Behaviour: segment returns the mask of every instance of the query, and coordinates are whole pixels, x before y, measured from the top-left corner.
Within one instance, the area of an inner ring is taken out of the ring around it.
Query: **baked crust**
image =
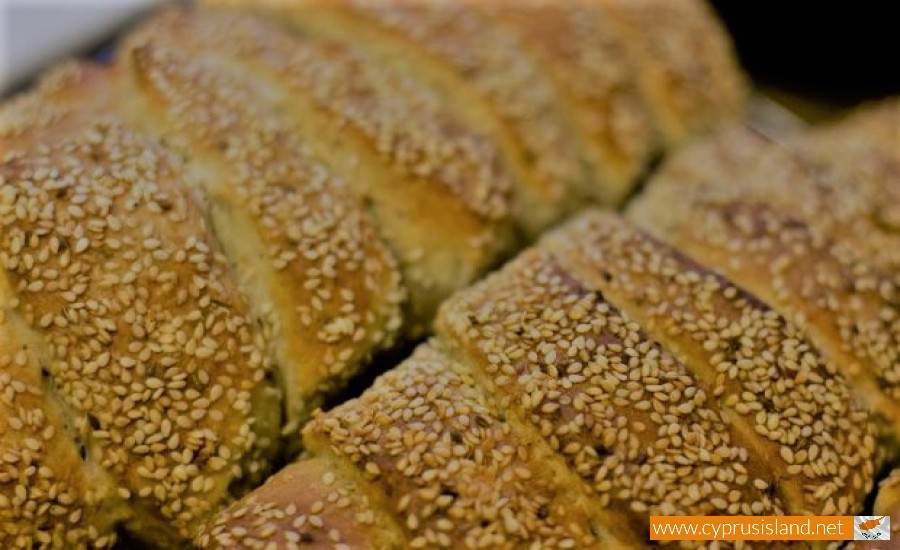
[[[845,514],[858,510],[870,488],[876,470],[876,435],[867,411],[857,403],[847,381],[807,338],[803,328],[782,317],[758,298],[684,256],[681,252],[644,234],[614,215],[598,214],[581,217],[566,227],[570,233],[549,234],[547,248],[561,251],[571,272],[595,285],[611,303],[620,308],[687,366],[707,394],[714,396],[718,408],[758,460],[766,465],[789,512],[820,515]]]
[[[564,464],[533,430],[525,429],[480,388],[464,363],[456,361],[441,342],[423,344],[397,368],[380,377],[359,399],[347,402],[326,414],[318,414],[304,431],[309,452],[337,463],[350,463],[386,498],[385,508],[398,519],[414,548],[445,547],[462,544],[471,547],[515,548],[525,545],[560,548],[597,544],[625,547],[598,519],[598,509],[579,479],[567,471]],[[634,534],[625,540],[634,543]]]
[[[397,258],[410,296],[408,330],[424,333],[439,303],[449,294],[476,279],[511,248],[514,225],[511,212],[512,178],[490,141],[443,107],[436,95],[399,72],[375,63],[348,47],[308,37],[286,35],[274,24],[241,12],[202,10],[197,12],[171,11],[147,23],[131,37],[131,44],[149,43],[153,48],[178,48],[181,56],[225,66],[235,73],[229,88],[243,88],[249,102],[278,113],[286,133],[293,133],[295,142],[323,161],[367,207],[379,232]],[[242,101],[234,101],[235,107],[253,110]]]
[[[446,302],[438,319],[438,332],[475,372],[478,383],[488,389],[500,408],[531,424],[594,493],[600,506],[624,513],[633,532],[647,532],[649,515],[779,514],[788,509],[778,491],[768,491],[777,478],[729,425],[731,417],[718,412],[716,389],[698,382],[692,372],[640,327],[636,320],[611,304],[602,287],[572,268],[573,254],[541,246],[521,255],[501,271]],[[584,225],[562,230],[561,240],[579,234],[589,247],[597,245],[597,231]]]
[[[704,2],[695,0],[586,0],[587,4],[600,6],[617,28],[624,41],[624,46],[646,101],[652,110],[657,129],[666,145],[670,147],[687,142],[690,138],[709,132],[744,116],[747,90],[726,33]]]
[[[541,71],[552,77],[560,101],[578,136],[583,159],[589,166],[594,179],[590,193],[604,204],[615,205],[623,201],[643,173],[659,146],[648,107],[643,98],[619,31],[603,10],[593,2],[559,2],[551,0],[531,0],[512,2],[470,0],[470,4],[491,18],[491,22],[515,33],[525,53],[533,55]]]
[[[888,103],[852,117],[837,126],[794,137],[776,144],[746,129],[735,128],[710,141],[693,146],[674,156],[651,182],[646,192],[629,207],[629,217],[657,236],[668,241],[699,262],[728,276],[805,329],[818,347],[840,369],[861,400],[867,403],[881,420],[882,429],[895,449],[900,416],[898,385],[900,381],[900,282],[894,267],[898,235],[881,221],[896,202],[891,170],[897,161],[888,136],[895,131],[896,107]]]
[[[134,78],[133,95],[144,100],[132,109],[133,119],[185,158],[186,167],[195,177],[194,184],[206,194],[212,226],[237,274],[242,290],[251,300],[255,315],[262,320],[272,361],[279,366],[286,394],[288,421],[285,432],[295,432],[325,395],[333,394],[378,351],[392,344],[401,329],[404,293],[394,256],[386,247],[358,200],[327,168],[304,152],[304,147],[274,113],[255,101],[252,89],[241,84],[240,76],[171,47],[150,43],[133,50],[120,69]]]
[[[262,4],[265,10],[287,23],[298,32],[328,37],[363,49],[380,64],[397,68],[436,91],[444,105],[489,136],[501,150],[516,179],[515,217],[531,236],[578,207],[579,201],[589,194],[592,186],[588,172],[583,165],[573,128],[562,107],[552,80],[523,52],[524,48],[514,33],[494,24],[464,3],[382,2],[305,0],[300,2],[273,0]],[[250,4],[242,0],[212,0],[206,4],[260,8],[260,3]]]
[[[306,449],[315,459],[359,473],[354,487],[380,495],[380,509],[396,519],[412,547],[451,547],[455,545],[505,547],[643,546],[650,515],[711,515],[852,514],[860,511],[874,476],[877,459],[875,431],[868,412],[855,401],[846,382],[792,324],[751,295],[615,216],[594,211],[566,224],[493,275],[452,297],[439,311],[435,337],[357,398],[316,416],[303,432]],[[302,504],[307,498],[299,492],[292,499]]]
[[[63,411],[48,410],[47,422],[65,420],[54,431],[81,438],[85,458],[47,454],[49,469],[63,460],[73,484],[81,477],[99,480],[96,494],[86,487],[84,497],[94,509],[108,509],[88,529],[87,541],[112,542],[110,518],[123,519],[132,531],[161,545],[186,538],[227,499],[230,484],[262,475],[269,466],[266,454],[279,425],[278,396],[265,380],[269,367],[264,358],[264,342],[232,280],[196,198],[181,185],[183,165],[152,141],[131,130],[106,109],[117,98],[102,69],[84,65],[70,65],[54,75],[29,98],[6,108],[20,111],[3,119],[23,122],[3,132],[5,161],[0,168],[2,211],[0,238],[0,260],[8,290],[5,317],[21,325],[7,337],[25,332],[34,344],[16,353],[18,364],[32,365],[40,361],[47,378],[42,385],[47,399],[60,401]],[[53,510],[25,505],[40,516],[35,526],[43,525]],[[16,484],[3,483],[4,496],[18,499]],[[61,534],[57,531],[33,534],[35,542]],[[55,538],[50,545],[67,545],[68,539]]]
[[[311,459],[288,466],[267,480],[265,484],[221,513],[195,540],[198,547],[206,549],[253,548],[275,544],[277,548],[329,549],[343,550],[356,549],[398,549],[404,547],[405,542],[398,527],[384,521],[383,514],[368,496],[355,488],[355,481],[325,460]],[[303,500],[297,499],[298,492],[302,492]]]

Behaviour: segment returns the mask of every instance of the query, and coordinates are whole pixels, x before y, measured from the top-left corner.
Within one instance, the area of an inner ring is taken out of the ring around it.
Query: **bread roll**
[[[775,143],[746,129],[735,128],[708,142],[695,145],[668,161],[641,198],[629,206],[635,218],[656,219],[659,230],[669,231],[687,216],[693,215],[695,201],[724,202],[739,200],[758,202],[787,213],[814,227],[837,244],[843,254],[863,255],[868,263],[882,270],[896,270],[900,236],[894,228],[892,207],[897,203],[897,164],[900,160],[896,145],[900,123],[900,102],[893,100],[865,109],[830,128],[820,129]]]
[[[400,307],[405,296],[394,257],[382,241],[374,225],[344,183],[308,155],[290,126],[281,124],[276,113],[257,100],[251,88],[241,84],[241,77],[197,56],[189,57],[177,49],[150,43],[125,54],[121,71],[132,79],[129,95],[142,101],[137,122],[181,154],[209,199],[211,221],[272,344],[272,359],[280,368],[287,397],[288,431],[296,430],[325,396],[340,388],[375,352],[392,344],[402,324]]]
[[[384,509],[397,519],[412,548],[461,546],[502,547],[530,545],[537,547],[569,547],[602,544],[621,545],[621,541],[609,531],[617,530],[629,536],[622,523],[623,515],[601,507],[536,430],[521,423],[479,386],[469,370],[439,343],[423,345],[398,368],[381,377],[360,399],[345,403],[331,413],[318,415],[305,429],[308,452],[336,464],[353,465],[386,499]],[[600,520],[610,518],[605,526]]]
[[[250,496],[230,507],[219,515],[206,533],[198,537],[198,546],[205,547],[252,548],[275,544],[277,548],[334,549],[342,550],[403,548],[404,540],[394,522],[372,498],[356,489],[353,472],[343,472],[326,461],[314,459],[289,466],[273,476]],[[298,488],[302,489],[305,501],[298,506],[294,501]]]
[[[316,416],[303,432],[307,451],[314,459],[354,470],[366,478],[352,486],[361,492],[378,491],[412,547],[488,546],[494,548],[603,546],[630,548],[645,546],[649,515],[755,514],[852,514],[859,510],[871,486],[877,461],[875,431],[868,412],[856,402],[843,376],[827,363],[798,327],[743,290],[611,214],[590,212],[552,233],[495,274],[450,298],[439,311],[435,337],[358,398]],[[300,491],[284,497],[279,506],[308,501]],[[212,549],[224,545],[211,536],[198,539]]]
[[[581,283],[584,292],[596,292],[625,318],[643,327],[646,337],[684,364],[694,381],[680,389],[687,398],[699,391],[728,421],[733,442],[750,450],[750,479],[720,494],[728,504],[721,508],[713,494],[692,506],[711,506],[707,512],[751,513],[755,500],[752,490],[735,500],[733,492],[753,483],[754,465],[772,477],[762,478],[784,502],[783,509],[831,513],[863,499],[873,472],[863,464],[870,460],[874,440],[867,441],[868,450],[854,456],[829,456],[834,449],[849,449],[863,440],[841,433],[841,420],[855,408],[850,394],[798,329],[753,297],[684,258],[678,252],[639,233],[612,216],[593,215],[569,223],[565,231],[547,236],[540,248],[551,251],[562,272],[544,276],[555,288],[565,276]],[[556,359],[562,363],[554,366],[559,373],[570,371],[569,362],[575,365],[575,378],[593,386],[585,369],[593,362],[587,336],[583,356],[571,347],[579,332],[548,339],[537,335],[554,334],[558,321],[529,334],[527,302],[502,303],[500,290],[488,288],[482,295],[484,314],[510,320],[494,329],[476,314],[473,321],[454,327],[455,345],[477,347],[479,357],[500,356],[499,369],[520,364],[517,358],[502,359],[519,348],[530,365]],[[564,310],[564,297],[554,308],[544,302],[553,294],[546,290],[526,292],[516,286],[516,295],[543,297],[534,304],[544,317],[554,310],[577,316],[581,309],[574,305]],[[633,361],[645,370],[655,354],[648,349],[649,360],[641,354],[641,343],[622,335],[623,364]],[[460,323],[465,314],[480,311],[467,301],[454,311],[463,294],[445,304],[444,312],[457,313],[452,319],[442,315],[438,323]],[[644,408],[653,397],[646,382],[623,394]],[[559,419],[550,407],[544,434],[572,431],[565,418]],[[663,391],[659,397],[680,413],[693,411],[698,402],[680,404],[671,402],[677,391]],[[560,437],[559,449],[574,451],[574,467],[581,467],[578,447],[597,447],[598,441],[574,446]],[[639,510],[661,505],[641,498],[638,492],[626,503]],[[839,463],[845,459],[862,469],[858,477]],[[519,343],[513,339],[516,327],[527,329]],[[652,493],[660,490],[656,476],[646,489]],[[678,498],[679,492],[675,487],[662,493],[668,498]],[[829,404],[819,394],[823,389],[836,398]],[[686,473],[671,478],[686,487]],[[607,419],[633,416],[621,412],[606,415]],[[646,448],[649,441],[633,445],[634,452]],[[683,428],[695,423],[682,419],[675,424]],[[676,513],[677,507],[661,507],[662,513]],[[536,409],[526,412],[533,419],[542,416]],[[666,447],[671,454],[677,451],[677,443]],[[817,426],[824,433],[812,434],[810,427]],[[860,423],[863,437],[867,432],[866,422]],[[735,450],[729,459],[741,456]],[[615,393],[612,386],[605,393]]]
[[[109,546],[115,541],[114,521],[154,544],[170,545],[189,536],[228,498],[229,486],[258,479],[267,470],[280,421],[278,393],[267,376],[271,366],[265,359],[265,342],[235,285],[196,197],[181,186],[183,163],[105,112],[119,99],[102,72],[90,66],[70,65],[52,75],[32,95],[9,104],[2,115],[1,146],[5,154],[0,173],[0,260],[2,264],[3,405],[7,410],[2,438],[0,541],[4,547],[49,547]]]

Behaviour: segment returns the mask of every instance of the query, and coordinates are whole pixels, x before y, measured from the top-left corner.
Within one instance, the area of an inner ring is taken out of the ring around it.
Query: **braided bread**
[[[323,456],[289,467],[223,517],[215,515],[234,498],[260,484],[277,462],[298,452],[300,426],[378,353],[428,332],[439,303],[498,264],[530,237],[592,200],[621,203],[659,151],[740,115],[741,81],[717,22],[692,2],[648,2],[628,17],[611,1],[579,4],[570,10],[545,2],[507,13],[489,4],[357,7],[265,8],[290,15],[288,27],[244,11],[167,9],[125,36],[111,65],[70,62],[48,74],[35,88],[0,106],[0,392],[0,544],[4,547],[111,547],[120,532],[156,548],[185,545],[205,525],[231,533],[276,531],[284,544],[328,541],[376,547],[399,546],[434,528],[438,539],[506,541],[493,527],[498,520],[518,533],[561,544],[601,539],[629,541],[640,514],[610,512],[531,425],[511,418],[465,370],[446,369],[452,347],[438,339],[409,360],[408,375],[425,387],[436,377],[443,381],[431,404],[452,415],[458,390],[473,410],[471,435],[451,434],[451,455],[464,444],[477,460],[466,468],[484,482],[434,496],[470,520],[487,521],[480,534],[418,518],[398,520],[391,507],[417,480],[395,470],[393,497],[369,479],[389,461],[359,468],[330,450],[324,416],[307,431],[306,446]],[[703,43],[702,55],[647,56],[638,29],[654,11],[673,9],[692,31],[668,24],[653,39]],[[743,453],[716,413],[698,415],[730,453]],[[309,499],[282,511],[264,503],[289,500],[297,483]],[[400,369],[389,375],[400,406],[408,381]],[[856,499],[856,481],[835,490],[835,498]],[[782,510],[778,496],[762,495],[758,506]],[[499,499],[516,503],[506,511],[479,507]],[[532,442],[533,452],[516,451],[521,436]],[[868,458],[859,455],[859,477],[866,480]],[[499,494],[478,493],[503,481]],[[748,472],[761,469],[747,453]]]

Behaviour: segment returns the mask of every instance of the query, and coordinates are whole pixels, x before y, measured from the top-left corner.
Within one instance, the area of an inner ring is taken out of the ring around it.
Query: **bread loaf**
[[[359,472],[358,492],[378,491],[409,547],[637,547],[645,544],[649,515],[758,514],[849,514],[858,510],[872,485],[877,458],[874,426],[843,378],[806,339],[801,329],[749,294],[615,216],[593,212],[572,221],[496,273],[445,302],[438,317],[436,337],[398,367],[379,379],[362,397],[315,416],[303,433],[308,455]],[[237,534],[229,522],[219,522],[196,540],[203,547],[218,548]],[[282,511],[291,503],[308,502],[301,491],[271,504]],[[269,540],[257,531],[239,545],[265,544]],[[301,536],[313,534],[302,527],[283,527]]]
[[[660,135],[668,146],[683,143],[699,133],[707,132],[721,126],[723,121],[733,120],[743,115],[745,91],[740,73],[734,70],[732,53],[727,38],[705,3],[692,0],[588,0],[585,4],[601,6],[601,16],[608,17],[623,35],[623,42],[632,65],[637,67],[638,82],[651,111]]]
[[[404,75],[367,61],[351,49],[319,40],[288,36],[271,24],[247,14],[208,11],[195,14],[175,10],[144,25],[127,44],[139,49],[122,60],[135,69],[146,93],[153,94],[152,80],[144,77],[168,65],[171,79],[180,73],[178,67],[192,64],[195,71],[221,71],[222,64],[230,71],[226,92],[219,83],[211,85],[222,95],[246,94],[243,99],[233,99],[233,108],[269,110],[271,118],[280,117],[285,132],[295,134],[296,147],[303,145],[340,175],[371,212],[380,233],[397,256],[410,296],[411,321],[422,333],[442,298],[479,276],[510,248],[513,226],[509,202],[513,182],[491,143],[441,106],[435,95]],[[174,90],[169,107],[175,107],[197,86],[183,81],[181,90]],[[260,114],[248,111],[248,123]],[[194,124],[195,131],[204,131],[204,125]]]
[[[162,546],[186,537],[225,501],[230,486],[244,482],[252,485],[267,470],[281,414],[262,335],[235,285],[196,197],[181,185],[182,165],[177,159],[99,108],[117,101],[114,88],[105,86],[103,74],[87,66],[69,66],[54,73],[31,95],[8,106],[2,138],[0,259],[3,263],[2,366],[4,420],[0,541],[7,547],[107,547],[114,541],[115,527],[121,522],[135,535]]]
[[[316,415],[304,430],[305,458],[291,467],[302,472],[308,459],[358,473],[345,490],[368,495],[393,522],[383,522],[392,538],[409,547],[645,547],[650,515],[851,515],[860,513],[878,473],[896,441],[891,378],[898,346],[892,273],[863,250],[848,258],[854,236],[841,235],[836,221],[802,217],[748,183],[755,158],[806,159],[830,146],[841,160],[820,157],[818,175],[829,179],[831,197],[859,211],[891,204],[890,148],[871,147],[870,155],[838,146],[865,125],[874,136],[891,112],[882,106],[831,128],[776,144],[740,128],[674,157],[629,214],[676,247],[612,213],[588,212],[550,233],[503,268],[444,302],[437,317],[435,336],[358,398]],[[247,532],[228,513],[195,539],[202,548],[265,545],[272,539],[262,530]],[[279,535],[326,541],[305,527],[309,512],[293,513],[310,501],[299,491],[279,498],[266,493],[267,506],[295,519],[279,525]],[[341,541],[353,534],[325,501],[314,516]],[[874,514],[889,514],[896,508],[893,476],[882,484]],[[837,186],[838,178],[867,172],[871,177],[861,186]],[[776,268],[784,256],[813,277]],[[812,197],[816,180],[795,180]],[[672,201],[680,189],[692,210]],[[674,206],[665,211],[662,196]]]
[[[778,144],[739,128],[711,142],[692,147],[667,164],[648,187],[648,191],[630,205],[629,213],[638,223],[708,266],[715,268],[771,304],[783,314],[809,327],[810,336],[882,420],[883,428],[896,443],[900,427],[900,290],[896,260],[900,242],[889,222],[900,188],[896,176],[900,160],[896,147],[897,105],[888,103],[853,116],[838,128],[818,130]]]
[[[597,197],[612,205],[626,197],[660,140],[672,145],[741,115],[744,91],[727,42],[713,17],[695,0],[672,2],[650,0],[631,7],[631,2],[602,1],[552,2],[541,0],[511,3],[471,1],[449,2],[369,2],[357,0],[263,0],[206,0],[213,5],[264,6],[294,28],[362,46],[382,63],[396,65],[437,88],[446,104],[480,127],[498,143],[521,185],[517,211],[526,214],[527,230],[533,234],[579,206],[585,197]],[[630,91],[640,84],[640,97]]]
[[[455,423],[456,394],[475,411],[469,435],[449,431],[451,456],[466,444],[467,470],[480,481],[430,498],[453,509],[451,517],[398,517],[393,507],[429,506],[429,492],[403,499],[419,482],[414,471],[391,470],[387,458],[364,467],[333,448],[324,415],[306,433],[311,459],[283,471],[257,492],[217,516],[235,497],[260,484],[275,463],[299,451],[298,427],[379,352],[427,332],[440,302],[502,261],[528,238],[592,200],[621,203],[659,150],[738,115],[740,78],[714,20],[697,6],[679,7],[709,50],[694,59],[652,60],[636,52],[629,24],[612,3],[584,3],[569,10],[546,2],[508,13],[484,4],[341,6],[288,9],[290,28],[242,10],[166,10],[124,37],[110,66],[70,62],[0,108],[0,345],[0,547],[110,547],[121,533],[152,547],[181,547],[208,524],[204,542],[232,546],[277,534],[280,545],[307,543],[388,546],[465,540],[490,544],[533,540],[563,546],[612,540],[631,545],[642,514],[611,509],[547,442],[541,430],[501,405],[444,336],[418,353],[407,368],[386,377],[397,399],[393,414],[408,421],[404,399],[411,379],[427,404]],[[696,418],[716,432],[714,440],[750,473],[761,469],[710,408]],[[660,74],[670,72],[683,99],[666,102]],[[852,502],[858,489],[855,476],[832,494]],[[779,511],[781,496],[760,493],[757,506]],[[856,469],[864,481],[870,466],[863,445]],[[713,74],[701,90],[693,85],[693,70]],[[674,25],[659,32],[678,42],[682,27]],[[297,484],[306,500],[284,506]],[[647,2],[641,18],[665,7],[663,2]],[[377,407],[376,392],[360,400]]]

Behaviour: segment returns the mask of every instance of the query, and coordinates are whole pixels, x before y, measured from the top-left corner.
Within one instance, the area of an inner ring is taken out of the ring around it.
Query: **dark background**
[[[742,63],[755,82],[775,99],[809,119],[828,117],[831,113],[865,102],[900,93],[900,3],[885,1],[860,1],[816,2],[796,0],[711,0],[732,36]]]

